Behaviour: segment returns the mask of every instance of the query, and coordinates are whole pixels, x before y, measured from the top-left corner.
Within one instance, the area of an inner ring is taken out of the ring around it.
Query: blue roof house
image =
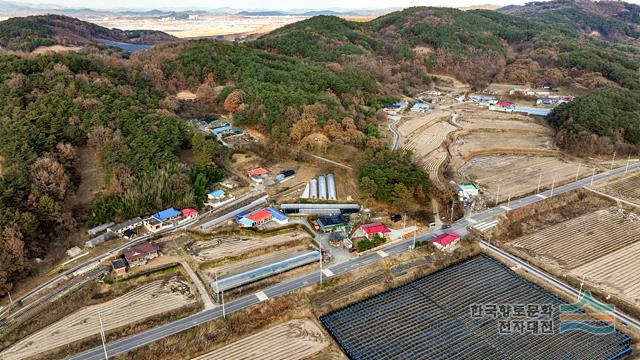
[[[416,111],[423,112],[429,110],[429,105],[425,103],[420,102],[415,104],[411,107],[411,111]]]
[[[153,218],[157,219],[159,221],[165,221],[176,217],[180,215],[181,215],[181,211],[177,210],[174,208],[169,208],[164,210],[163,210],[153,215]]]
[[[216,190],[215,190],[209,193],[208,194],[208,198],[212,200],[215,200],[223,198],[225,195],[225,191],[220,189]]]

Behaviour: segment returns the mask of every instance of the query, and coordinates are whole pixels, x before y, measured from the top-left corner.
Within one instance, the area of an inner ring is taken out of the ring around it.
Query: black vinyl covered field
[[[322,316],[321,321],[350,359],[619,359],[631,353],[630,338],[625,334],[615,330],[602,335],[575,329],[560,333],[560,326],[567,324],[560,321],[560,306],[567,303],[533,283],[524,279],[504,265],[485,255],[480,255],[441,270],[415,281]],[[605,329],[608,322],[582,320],[586,324],[600,330]],[[583,314],[579,309],[570,314]]]

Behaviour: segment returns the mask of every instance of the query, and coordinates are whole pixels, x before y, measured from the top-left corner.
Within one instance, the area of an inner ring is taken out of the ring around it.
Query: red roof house
[[[255,223],[262,223],[267,221],[271,219],[272,215],[273,216],[271,212],[266,209],[261,209],[261,210],[254,212],[244,217],[254,222]]]
[[[437,249],[443,250],[447,250],[454,247],[459,240],[460,239],[460,235],[450,232],[446,232],[436,237],[432,242]]]
[[[499,101],[495,104],[502,107],[513,107],[514,105],[510,103],[502,101]]]
[[[186,208],[181,211],[183,216],[189,218],[198,216],[198,211],[194,209],[190,208]]]
[[[388,227],[383,224],[379,222],[368,224],[362,225],[354,234],[355,237],[365,236],[368,239],[377,235],[383,237],[388,237],[388,234],[392,231]]]
[[[264,175],[268,173],[268,170],[267,170],[263,168],[258,168],[251,170],[247,171],[247,174],[250,176],[259,176]]]

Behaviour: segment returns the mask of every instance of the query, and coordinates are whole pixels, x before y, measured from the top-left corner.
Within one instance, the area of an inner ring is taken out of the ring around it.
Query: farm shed
[[[125,230],[133,229],[141,225],[142,221],[143,220],[139,217],[135,217],[135,218],[130,219],[112,226],[107,229],[110,232],[118,234],[122,234]]]
[[[321,231],[326,232],[330,232],[344,229],[348,227],[348,221],[341,215],[335,215],[333,216],[323,216],[318,219],[317,223]]]
[[[360,204],[318,204],[296,203],[291,203],[289,204],[280,204],[280,210],[286,214],[317,215],[333,215],[355,213],[360,211]]]
[[[264,266],[238,274],[234,275],[211,282],[210,285],[216,294],[245,285],[292,269],[320,260],[321,257],[319,251],[312,251],[307,253],[300,255]]]
[[[112,260],[111,266],[112,264],[112,274],[115,276],[120,276],[125,274],[126,272],[126,264],[124,260],[122,259],[117,259],[113,261]]]

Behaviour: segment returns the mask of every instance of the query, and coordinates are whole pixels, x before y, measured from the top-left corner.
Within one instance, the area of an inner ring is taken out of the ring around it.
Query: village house
[[[186,208],[181,211],[182,216],[183,218],[179,221],[183,222],[188,220],[197,218],[199,214],[200,213],[196,210],[191,208]]]
[[[262,183],[264,178],[268,172],[269,171],[263,168],[257,168],[247,171],[247,174],[251,180],[257,183]]]
[[[169,208],[159,212],[144,220],[144,225],[147,230],[151,232],[156,232],[174,225],[170,220],[174,219],[182,214],[181,211],[177,210],[173,208]]]
[[[410,110],[412,111],[419,112],[425,112],[429,110],[429,105],[425,103],[420,102],[413,105]]]
[[[371,239],[377,236],[387,239],[389,238],[391,231],[387,226],[379,222],[374,223],[365,224],[358,227],[354,232],[350,238],[355,238],[364,237],[368,239]]]
[[[150,260],[159,256],[159,245],[153,242],[149,242],[130,247],[124,250],[123,254],[126,261],[129,267],[133,267],[146,264],[148,260]]]
[[[455,249],[456,246],[460,239],[460,235],[451,232],[447,232],[440,235],[435,238],[432,242],[434,246],[439,250],[449,252]]]

